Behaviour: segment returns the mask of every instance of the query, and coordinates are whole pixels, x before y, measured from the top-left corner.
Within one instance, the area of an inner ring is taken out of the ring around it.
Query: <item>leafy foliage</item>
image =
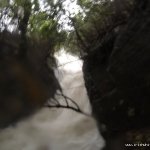
[[[74,17],[71,18],[72,24],[73,28],[74,26],[74,31],[71,31],[73,32],[69,34],[69,44],[71,52],[80,54],[83,56],[90,51],[96,46],[101,43],[102,40],[105,35],[115,29],[122,24],[124,24],[129,16],[130,13],[132,9],[133,1],[125,0],[121,2],[117,0],[113,1],[109,0],[97,0],[93,1],[87,0],[78,0],[78,3],[81,7],[82,8],[85,15],[78,14]],[[75,51],[72,51],[72,50],[75,46]],[[76,52],[77,49],[78,52]]]
[[[2,0],[0,3],[0,30],[2,31],[7,30],[11,32],[14,32],[21,33],[22,37],[24,37],[24,41],[27,37],[34,38],[40,40],[45,40],[49,41],[51,50],[57,48],[58,49],[61,44],[65,39],[66,34],[65,31],[60,30],[59,26],[60,26],[58,22],[60,17],[63,12],[62,3],[63,1],[45,0],[41,1],[37,0],[20,0],[4,1]]]

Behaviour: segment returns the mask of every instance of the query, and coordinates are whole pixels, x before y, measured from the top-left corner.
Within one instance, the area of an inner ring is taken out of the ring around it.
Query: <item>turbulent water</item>
[[[76,111],[60,108],[53,108],[51,109],[47,108],[43,108],[37,113],[31,117],[23,121],[18,123],[16,126],[7,128],[7,129],[0,131],[0,150],[101,150],[104,145],[104,141],[99,132],[97,127],[96,122],[92,116],[87,116],[80,113],[74,112]],[[83,77],[81,69],[82,64],[80,61],[76,61],[63,65],[62,64],[64,60],[72,60],[73,57],[69,56],[65,58],[61,55],[59,57],[60,65],[63,67],[59,67],[59,71],[56,71],[56,75],[58,76],[60,82],[63,89],[63,93],[74,100],[86,114],[91,114],[91,109],[84,84]],[[61,101],[62,101],[62,97],[56,97]]]

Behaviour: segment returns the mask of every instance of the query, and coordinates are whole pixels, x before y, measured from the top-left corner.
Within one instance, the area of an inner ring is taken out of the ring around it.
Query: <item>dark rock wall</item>
[[[92,105],[93,110],[93,114],[96,118],[100,125],[100,129],[106,138],[111,137],[119,136],[121,134],[127,133],[128,131],[149,128],[150,122],[150,80],[150,14],[150,1],[146,0],[141,1],[136,1],[134,10],[128,20],[127,23],[122,26],[121,25],[116,33],[115,29],[104,37],[106,39],[100,42],[101,44],[84,58],[84,62],[83,69],[85,82],[90,100]]]
[[[59,84],[54,74],[52,67],[48,67],[47,62],[47,58],[51,59],[51,61],[55,64],[53,56],[50,57],[49,48],[47,43],[42,41],[36,41],[32,39],[28,39],[26,47],[26,52],[22,58],[19,54],[22,49],[20,47],[21,40],[20,35],[14,33],[10,33],[5,31],[0,34],[0,128],[6,127],[25,117],[34,112],[38,109],[44,106],[44,105],[49,98],[53,98],[55,94],[56,90],[60,88]]]

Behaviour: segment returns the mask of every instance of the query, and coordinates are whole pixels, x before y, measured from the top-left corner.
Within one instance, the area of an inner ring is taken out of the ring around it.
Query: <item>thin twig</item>
[[[59,91],[62,93],[59,93],[61,94],[57,93],[58,96],[62,96],[66,103],[66,105],[60,104],[58,100],[55,98],[52,99],[55,100],[56,103],[54,103],[54,100],[53,103],[54,104],[56,105],[50,105],[52,104],[48,103],[44,106],[51,108],[65,108],[73,110],[84,115],[89,116],[91,115],[89,114],[88,114],[82,111],[76,102],[74,101],[70,98],[66,96],[61,92],[63,91]],[[74,107],[69,105],[68,99],[74,106]]]
[[[72,63],[76,61],[80,60],[82,59],[78,59],[76,60],[70,61],[61,65],[57,66],[59,67],[64,66],[70,63]]]
[[[46,107],[51,108],[61,108],[70,109],[74,111],[82,114],[86,116],[90,117],[91,115],[82,111],[75,108],[71,106],[59,105],[51,106],[53,105],[46,105]]]

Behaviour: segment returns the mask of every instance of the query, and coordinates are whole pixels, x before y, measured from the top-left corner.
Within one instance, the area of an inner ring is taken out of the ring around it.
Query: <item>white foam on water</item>
[[[0,150],[101,150],[105,143],[102,137],[99,132],[95,119],[91,116],[87,116],[69,109],[57,108],[43,108],[35,114],[27,119],[18,123],[16,126],[7,128],[1,131],[0,132]],[[73,61],[73,59],[79,59],[72,56],[61,54],[58,58],[59,64],[63,64],[56,73],[57,77],[58,77],[63,90],[64,94],[71,98],[80,106],[81,110],[87,113],[87,114],[91,114],[91,109],[90,105],[84,84],[83,75],[81,70],[82,64],[80,60],[70,63],[63,65],[66,61]],[[61,97],[57,98],[61,101]]]

